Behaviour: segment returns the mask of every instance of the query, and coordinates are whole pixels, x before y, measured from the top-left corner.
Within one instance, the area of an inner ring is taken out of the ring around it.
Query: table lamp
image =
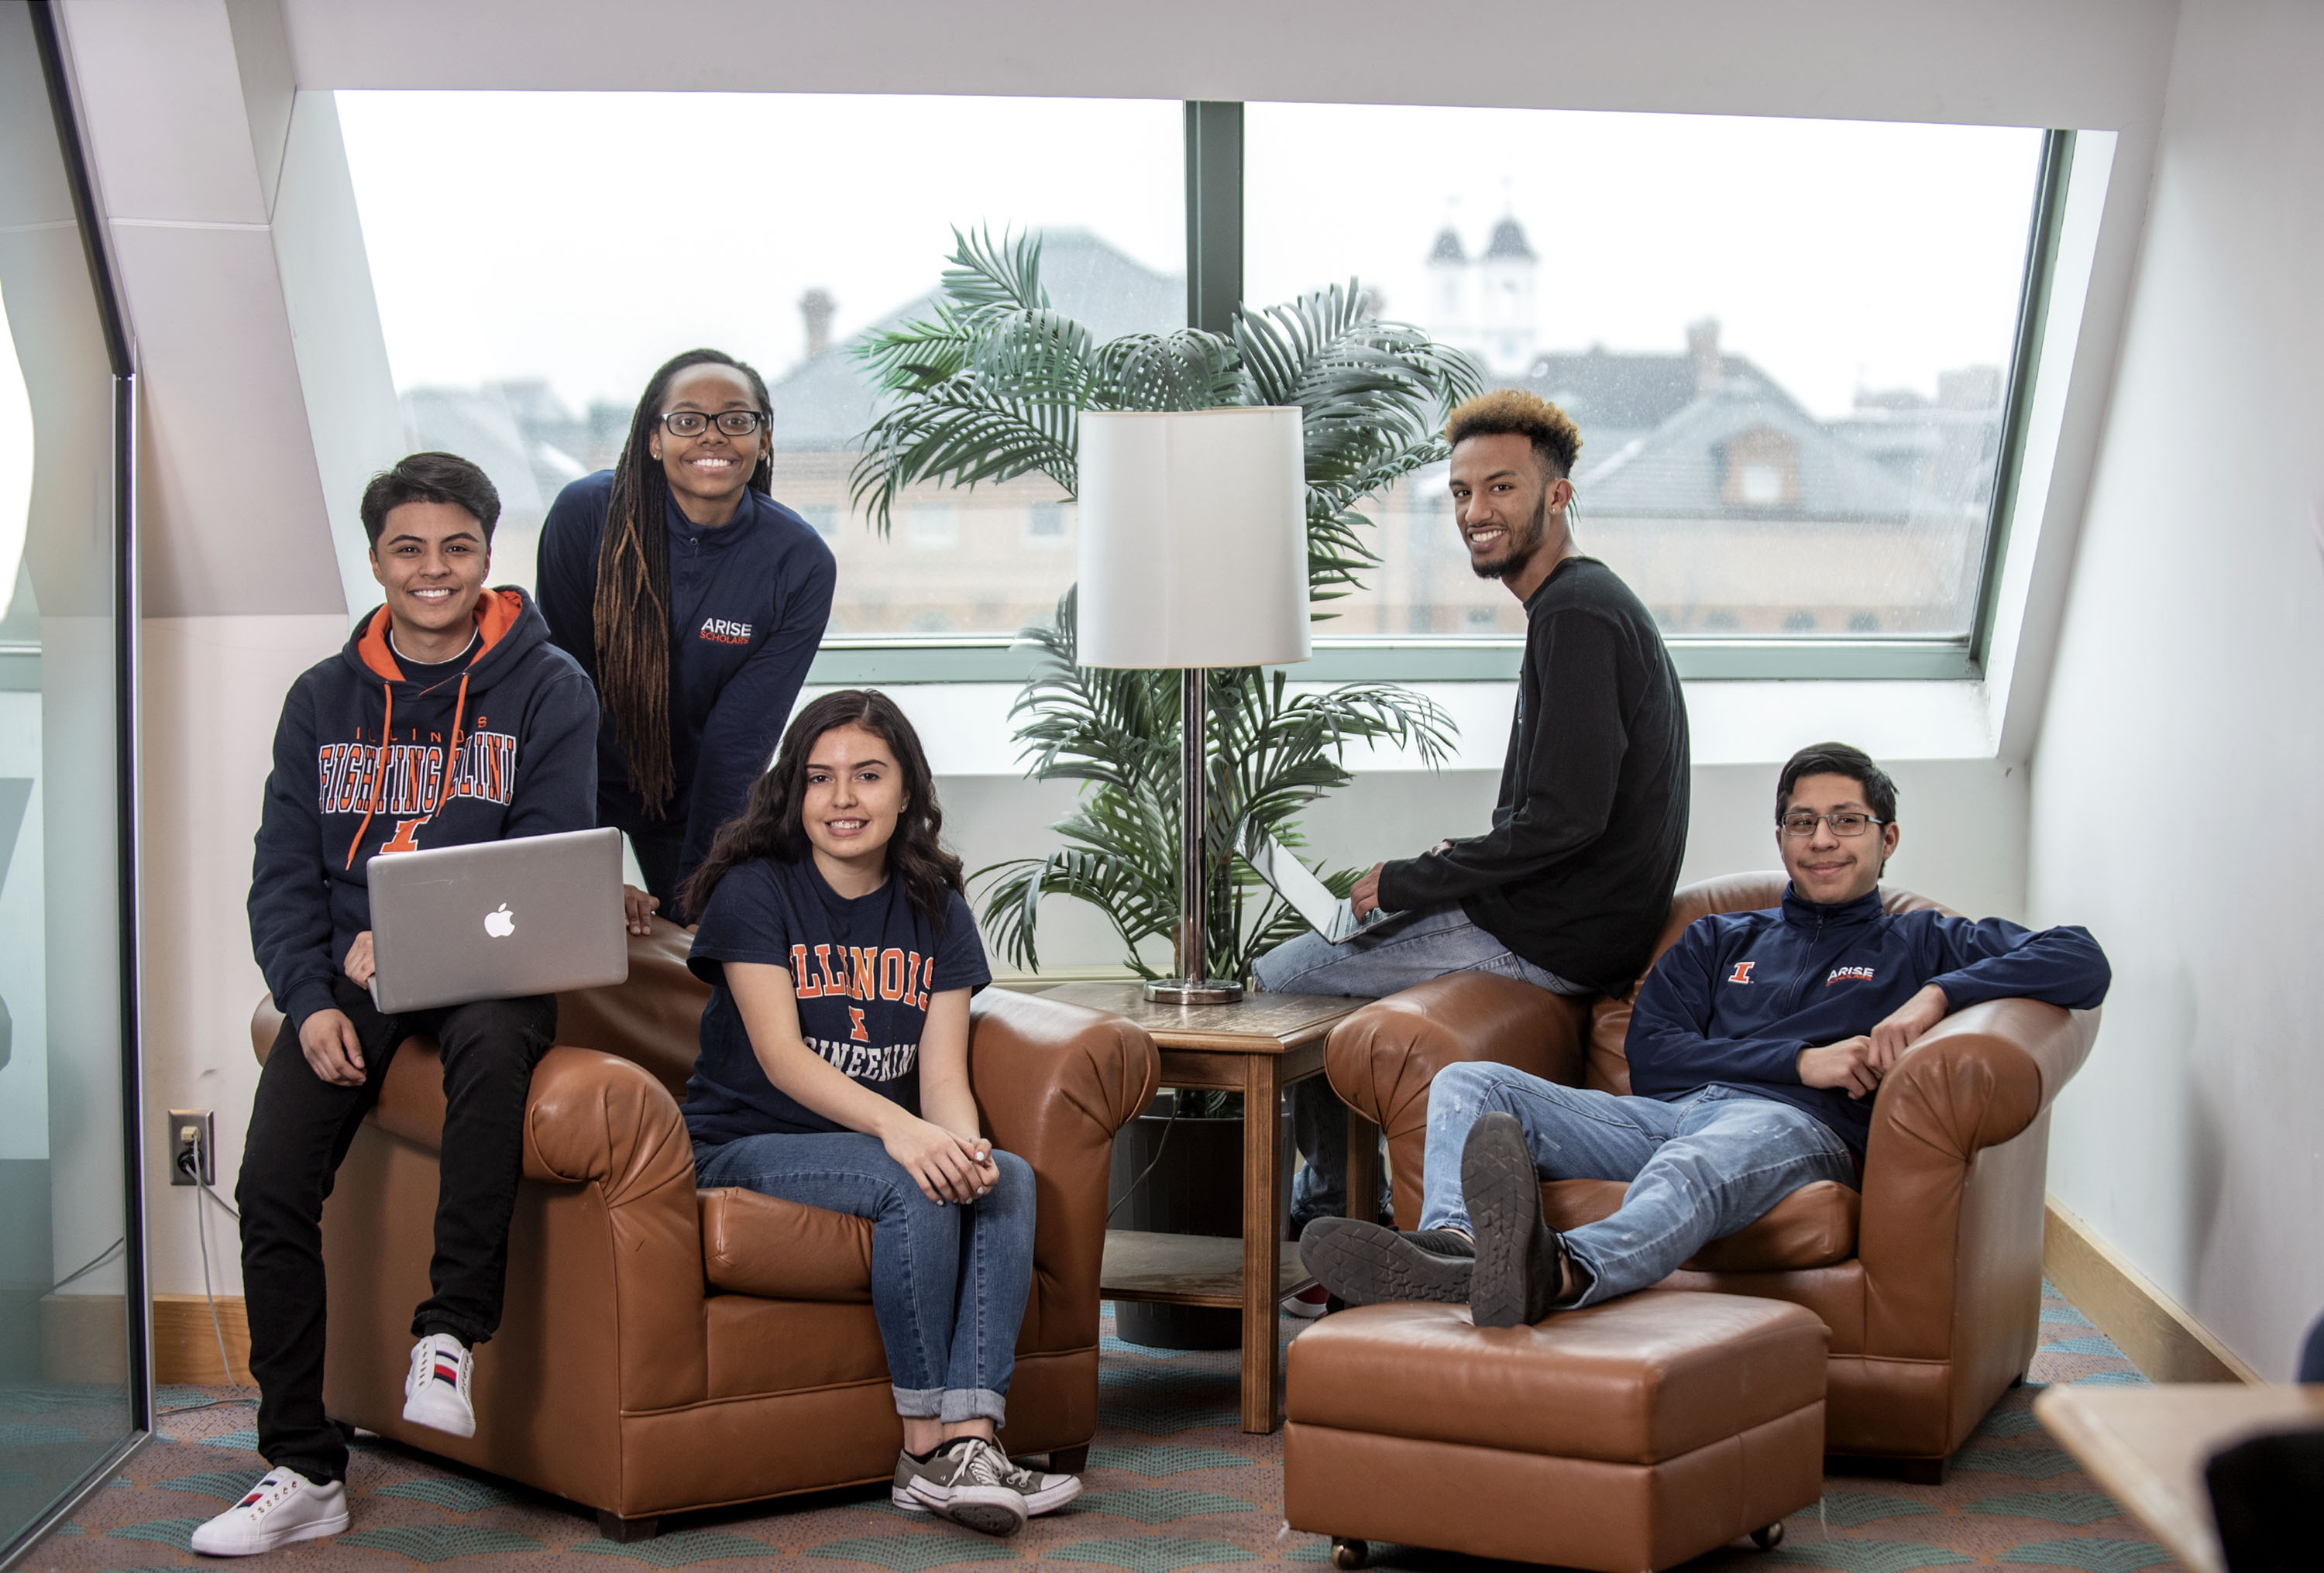
[[[1087,667],[1182,670],[1183,805],[1178,962],[1188,976],[1148,982],[1146,998],[1185,1005],[1231,1003],[1243,997],[1240,980],[1203,978],[1208,876],[1204,805],[1207,714],[1204,668],[1283,664],[1308,659],[1311,650],[1302,417],[1297,407],[1260,407],[1175,412],[1082,412],[1079,440],[1078,661]]]

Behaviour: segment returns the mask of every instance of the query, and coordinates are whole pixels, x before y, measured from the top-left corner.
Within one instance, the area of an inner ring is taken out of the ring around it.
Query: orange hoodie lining
[[[350,869],[364,836],[376,813],[385,777],[385,754],[392,740],[392,682],[404,679],[387,639],[392,619],[384,604],[372,618],[357,647],[365,666],[383,679],[385,707],[373,790],[363,818],[348,849],[346,867]],[[522,609],[521,593],[512,590],[487,591],[479,598],[475,619],[481,636],[479,647],[463,672],[456,702],[455,719],[438,799],[420,823],[429,821],[442,808],[458,758],[469,670],[478,659],[513,627]]]

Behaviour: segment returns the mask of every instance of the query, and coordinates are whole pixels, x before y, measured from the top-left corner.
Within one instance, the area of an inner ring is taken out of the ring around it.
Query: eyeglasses
[[[1791,839],[1805,839],[1814,834],[1820,823],[1828,823],[1835,836],[1849,838],[1862,836],[1870,827],[1888,823],[1864,813],[1846,812],[1818,814],[1802,812],[1780,816],[1777,822],[1782,834]]]
[[[738,437],[752,435],[765,423],[767,417],[758,410],[729,410],[717,413],[715,417],[698,411],[680,410],[664,413],[658,419],[665,430],[672,436],[686,437],[698,437],[706,432],[714,418],[720,431],[725,435]]]

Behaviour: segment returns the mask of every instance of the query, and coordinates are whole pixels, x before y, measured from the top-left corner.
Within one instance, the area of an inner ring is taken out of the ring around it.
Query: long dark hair
[[[593,617],[597,685],[603,705],[615,719],[616,737],[629,762],[630,783],[650,817],[660,817],[676,790],[669,724],[669,571],[666,524],[668,489],[664,470],[650,451],[663,401],[675,377],[688,367],[707,363],[733,368],[747,378],[762,415],[771,410],[768,388],[757,370],[722,352],[703,347],[675,355],[654,373],[636,407],[613,476],[597,561]],[[770,492],[771,455],[762,452],[749,479],[748,487],[763,494]]]
[[[803,816],[807,759],[818,739],[835,728],[856,725],[878,736],[889,745],[902,773],[906,804],[886,849],[889,874],[899,881],[911,906],[930,923],[941,926],[949,894],[964,892],[962,860],[941,845],[942,815],[928,764],[916,731],[894,702],[877,690],[843,690],[818,697],[801,710],[784,734],[773,766],[752,784],[742,813],[722,827],[684,892],[684,908],[701,915],[720,878],[735,865],[754,859],[796,861],[810,853]]]

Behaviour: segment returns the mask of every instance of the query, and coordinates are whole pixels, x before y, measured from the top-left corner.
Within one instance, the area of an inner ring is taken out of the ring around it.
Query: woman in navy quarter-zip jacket
[[[598,821],[628,834],[648,888],[628,903],[632,933],[655,907],[683,923],[678,894],[723,823],[740,811],[749,785],[767,768],[828,621],[836,570],[829,548],[798,515],[771,500],[768,388],[754,369],[716,350],[697,349],[677,355],[655,373],[638,404],[616,468],[571,483],[550,507],[540,541],[535,590],[553,642],[576,658],[596,684],[601,701]]]

